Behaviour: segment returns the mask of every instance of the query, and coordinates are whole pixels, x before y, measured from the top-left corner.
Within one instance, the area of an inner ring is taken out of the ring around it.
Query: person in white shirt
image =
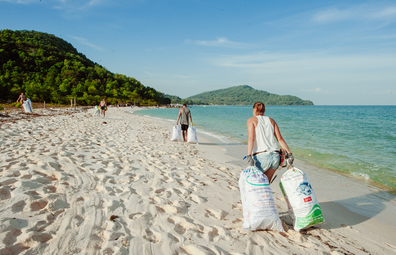
[[[287,154],[287,160],[289,164],[293,164],[294,158],[281,134],[277,123],[271,118],[264,115],[265,111],[265,105],[261,102],[256,102],[253,106],[253,116],[247,120],[248,141],[247,146],[247,155],[246,157],[250,166],[254,165],[266,175],[270,183],[272,182],[272,177],[279,166],[280,159],[279,148],[277,142],[278,142],[282,149],[286,150]]]

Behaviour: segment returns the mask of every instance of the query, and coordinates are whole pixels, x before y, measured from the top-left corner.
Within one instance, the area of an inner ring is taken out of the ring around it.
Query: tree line
[[[247,85],[240,85],[232,87],[229,88],[216,90],[202,93],[183,99],[185,103],[186,102],[191,102],[199,104],[207,104],[230,105],[251,105],[258,101],[262,102],[266,105],[313,105],[313,102],[309,100],[303,100],[295,96],[289,95],[279,95],[271,93],[261,90],[257,90]]]
[[[24,30],[16,31],[6,29],[0,31],[0,101],[16,100],[22,91],[33,101],[43,101],[61,104],[67,104],[71,98],[76,98],[79,105],[91,105],[98,104],[104,96],[109,104],[139,102],[144,105],[166,104],[170,103],[170,99],[165,97],[164,94],[154,89],[143,85],[134,78],[119,74],[114,74],[102,66],[89,60],[84,54],[80,53],[69,43],[64,40],[53,35],[41,32]]]

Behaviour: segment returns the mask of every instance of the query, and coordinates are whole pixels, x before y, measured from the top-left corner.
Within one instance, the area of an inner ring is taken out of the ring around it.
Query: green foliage
[[[5,109],[1,106],[0,105],[0,110],[3,111]]]
[[[239,85],[241,86],[236,86],[225,89],[221,89],[203,93],[193,96],[187,98],[181,101],[182,103],[193,104],[207,104],[230,105],[251,105],[258,101],[262,102],[266,105],[313,105],[312,101],[307,100],[303,100],[295,96],[287,95],[282,95],[272,94],[265,91],[255,89],[247,85]]]
[[[22,104],[20,102],[17,102],[10,104],[18,108],[22,107]]]
[[[57,103],[68,104],[71,98],[77,97],[77,103],[81,105],[91,105],[98,104],[104,96],[111,103],[131,103],[138,101],[142,104],[156,105],[156,104],[169,101],[163,94],[152,88],[144,86],[134,78],[112,73],[102,66],[93,62],[80,53],[69,43],[51,34],[33,31],[14,31],[6,29],[0,31],[0,100],[16,100],[22,91],[33,101],[43,101]]]
[[[172,104],[177,104],[181,102],[182,100],[180,97],[172,95],[165,94],[164,97],[169,99],[170,100]]]

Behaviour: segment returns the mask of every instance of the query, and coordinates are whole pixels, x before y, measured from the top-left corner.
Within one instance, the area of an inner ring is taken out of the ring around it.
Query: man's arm
[[[182,109],[180,109],[179,112],[177,119],[176,125],[178,125],[178,123],[181,113]]]
[[[247,155],[251,155],[252,153],[253,148],[254,144],[255,134],[255,129],[254,125],[253,120],[251,117],[247,122],[248,139],[247,150]]]
[[[274,127],[274,134],[277,140],[283,149],[285,149],[289,155],[291,153],[289,149],[287,144],[283,138],[281,134],[278,126],[276,122],[271,118],[269,119]]]

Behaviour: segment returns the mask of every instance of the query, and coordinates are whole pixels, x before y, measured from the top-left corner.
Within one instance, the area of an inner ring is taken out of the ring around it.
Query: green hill
[[[238,86],[201,93],[187,98],[181,101],[186,102],[190,104],[207,104],[230,105],[251,105],[258,101],[262,102],[266,105],[313,105],[313,102],[308,100],[303,100],[295,96],[287,95],[282,95],[272,94],[268,92],[260,90],[257,90],[247,85]]]
[[[43,101],[57,103],[67,103],[76,96],[78,104],[85,105],[97,104],[105,96],[109,103],[128,102],[138,101],[144,104],[170,103],[170,99],[164,98],[163,94],[152,88],[144,86],[136,79],[108,71],[105,67],[93,62],[80,53],[69,43],[51,34],[33,31],[14,31],[6,29],[0,31],[0,100],[7,101],[15,101],[22,91],[33,101]]]

